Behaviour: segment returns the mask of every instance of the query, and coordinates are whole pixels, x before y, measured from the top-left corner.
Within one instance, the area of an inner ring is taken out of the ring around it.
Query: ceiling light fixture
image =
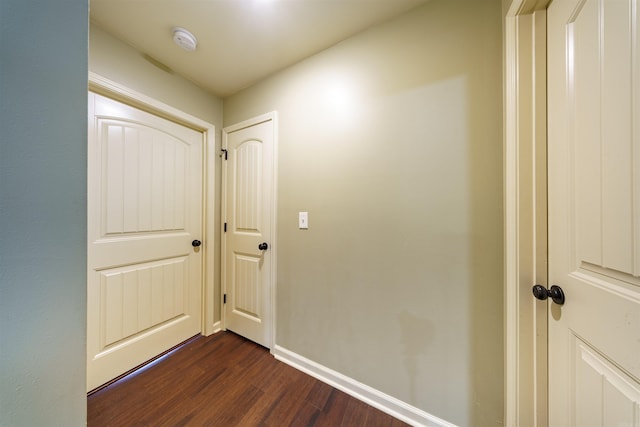
[[[173,39],[176,44],[181,48],[186,51],[191,52],[196,50],[197,44],[197,40],[194,35],[187,30],[183,28],[179,27],[173,27]]]

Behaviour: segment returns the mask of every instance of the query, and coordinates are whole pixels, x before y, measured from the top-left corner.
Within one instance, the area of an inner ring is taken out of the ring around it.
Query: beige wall
[[[503,376],[502,315],[501,1],[497,0],[435,0],[398,19],[369,30],[224,101],[225,126],[271,110],[280,112],[279,160],[277,344],[458,425],[497,425],[502,420]],[[91,25],[89,70],[215,124],[219,133],[222,123],[222,102],[186,80],[154,66],[135,50]],[[297,211],[310,211],[310,230],[297,230]],[[214,208],[219,213],[219,197]]]
[[[118,40],[97,26],[92,24],[90,28],[89,71],[93,72],[127,87],[215,125],[216,131],[216,153],[221,146],[222,112],[222,100],[217,97],[206,92],[191,82],[162,68],[155,65],[144,57],[140,52]],[[211,201],[215,214],[215,230],[216,240],[213,246],[217,254],[220,247],[219,233],[220,227],[220,199]],[[216,257],[214,269],[214,294],[220,296],[220,258]],[[215,182],[219,187],[221,166],[219,157],[215,156],[216,161],[215,172]],[[215,304],[214,309],[214,322],[219,321],[221,317],[219,304]]]
[[[501,0],[433,0],[417,10],[343,42],[224,101],[225,126],[276,109],[279,114],[277,344],[457,425],[501,425],[503,406],[502,115]],[[310,230],[297,230],[297,211],[309,211]]]
[[[92,23],[90,29],[89,60],[89,70],[130,88],[199,118],[214,124],[217,128],[222,123],[222,100],[206,92],[186,79],[155,65],[135,49],[123,43]]]

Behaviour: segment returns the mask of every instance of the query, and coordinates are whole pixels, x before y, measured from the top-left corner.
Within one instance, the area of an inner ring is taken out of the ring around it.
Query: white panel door
[[[201,239],[202,215],[202,166],[203,134],[100,95],[89,93],[88,176],[88,242],[87,389],[92,389],[133,368],[201,331],[202,260],[200,246],[192,246],[192,241]]]
[[[223,142],[227,159],[224,163],[225,185],[224,218],[226,230],[223,235],[223,277],[226,300],[224,307],[224,327],[266,347],[271,347],[272,319],[272,225],[274,181],[273,164],[274,136],[274,127],[273,120],[268,120],[234,130],[225,129]]]
[[[554,0],[548,9],[549,195],[549,283],[563,287],[566,298],[565,305],[549,304],[549,396],[550,426],[640,426],[640,27],[640,3],[636,0]]]

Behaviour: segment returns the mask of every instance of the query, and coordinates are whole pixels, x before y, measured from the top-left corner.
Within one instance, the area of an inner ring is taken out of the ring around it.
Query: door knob
[[[198,247],[201,246],[202,242],[199,240],[193,240],[192,242],[192,246],[194,247]]]
[[[563,305],[565,301],[565,296],[563,290],[558,286],[554,285],[549,289],[548,289],[541,285],[537,284],[532,287],[533,294],[537,300],[545,300],[550,297],[553,301],[555,303],[559,305]]]
[[[265,242],[263,242],[259,244],[258,247],[259,250],[264,251],[268,249],[268,244]]]

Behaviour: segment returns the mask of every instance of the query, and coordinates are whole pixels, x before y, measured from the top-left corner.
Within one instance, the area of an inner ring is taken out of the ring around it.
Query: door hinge
[[[227,160],[228,158],[228,153],[227,149],[221,149],[222,154],[221,155],[220,157],[224,156],[224,160]]]
[[[225,293],[223,296],[223,304],[226,304],[227,299],[227,295]]]
[[[223,229],[226,234],[227,230],[227,224],[225,221],[224,226],[224,228]]]

